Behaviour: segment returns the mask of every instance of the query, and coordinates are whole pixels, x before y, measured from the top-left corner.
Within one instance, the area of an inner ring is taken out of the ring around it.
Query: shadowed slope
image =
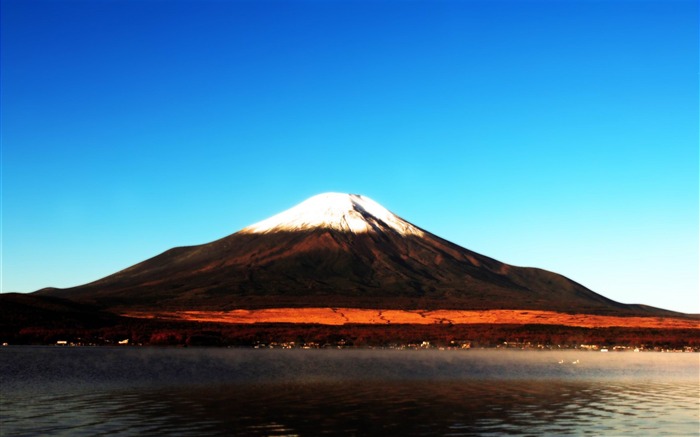
[[[46,328],[62,328],[66,327],[86,329],[113,325],[121,318],[110,313],[101,311],[90,305],[79,303],[69,300],[51,296],[40,296],[35,294],[31,295],[19,293],[0,293],[0,332],[9,327],[27,327],[40,326]]]
[[[237,233],[217,241],[199,246],[176,248],[96,282],[64,290],[48,289],[39,292],[97,304],[105,308],[212,309],[325,306],[400,309],[431,308],[476,309],[537,309],[586,313],[647,313],[607,299],[564,277],[544,270],[513,267],[467,250],[427,233],[424,237],[404,236],[389,232],[357,234],[325,229],[311,231],[279,232],[260,234]]]

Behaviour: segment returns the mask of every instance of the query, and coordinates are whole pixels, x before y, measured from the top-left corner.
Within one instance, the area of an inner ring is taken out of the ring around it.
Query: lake
[[[700,354],[690,353],[476,350],[454,351],[422,350],[315,350],[104,347],[9,347],[0,348],[0,435],[245,435],[304,436],[327,435],[535,435],[700,435]]]

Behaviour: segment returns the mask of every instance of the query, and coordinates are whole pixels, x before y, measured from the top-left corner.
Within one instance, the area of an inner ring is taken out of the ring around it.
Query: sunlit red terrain
[[[273,309],[217,311],[179,311],[154,313],[138,312],[122,314],[126,316],[140,318],[153,318],[188,321],[240,324],[269,323],[288,323],[333,325],[356,324],[382,325],[393,324],[414,324],[421,325],[444,324],[496,324],[519,325],[556,325],[591,328],[624,327],[670,329],[700,329],[700,321],[667,317],[628,317],[576,314],[569,314],[551,311],[496,310],[474,311],[448,310],[380,310],[349,308],[273,308]]]

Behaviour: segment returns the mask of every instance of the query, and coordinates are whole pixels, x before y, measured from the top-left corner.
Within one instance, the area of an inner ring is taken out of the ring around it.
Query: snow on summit
[[[291,208],[267,219],[242,229],[243,233],[264,233],[278,231],[288,231],[305,230],[317,228],[328,228],[347,232],[360,233],[374,231],[392,230],[403,235],[410,235],[423,236],[424,232],[392,213],[376,202],[367,197],[354,194],[332,193],[325,193],[314,196]]]

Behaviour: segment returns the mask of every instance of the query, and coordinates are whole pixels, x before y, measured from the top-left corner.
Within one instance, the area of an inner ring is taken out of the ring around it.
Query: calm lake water
[[[120,348],[0,347],[0,436],[30,435],[273,435],[277,436],[354,435],[408,436],[413,435],[700,435],[700,355],[695,353],[623,353],[479,350],[459,351],[197,349]]]

